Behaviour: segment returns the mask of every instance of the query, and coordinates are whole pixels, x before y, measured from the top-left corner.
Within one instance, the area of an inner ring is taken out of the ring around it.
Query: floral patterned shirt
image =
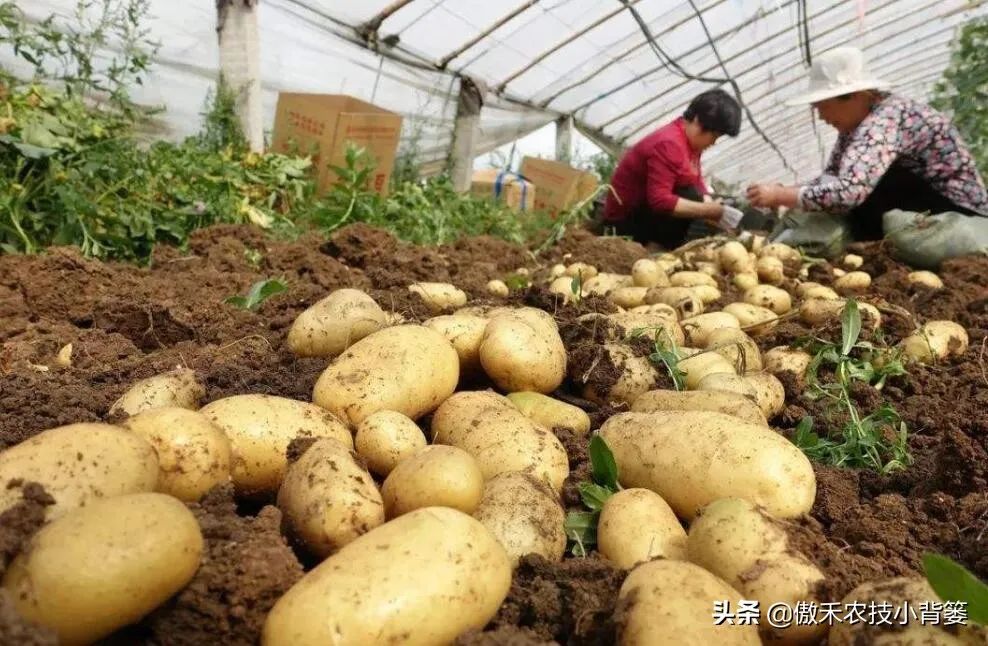
[[[891,94],[884,94],[882,100],[853,132],[840,135],[823,176],[811,181],[800,189],[800,203],[805,210],[843,212],[858,206],[866,199],[889,168],[896,161],[915,174],[926,179],[932,188],[959,206],[988,216],[988,193],[971,155],[950,120],[943,114],[922,103]]]

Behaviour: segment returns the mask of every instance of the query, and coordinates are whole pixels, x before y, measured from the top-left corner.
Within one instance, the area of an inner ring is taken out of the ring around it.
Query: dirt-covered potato
[[[697,390],[693,391],[651,390],[635,398],[630,411],[644,413],[674,411],[708,411],[731,415],[749,423],[767,426],[766,418],[759,407],[750,399],[740,394],[730,392],[708,391]]]
[[[495,537],[479,521],[455,509],[431,506],[405,514],[376,528],[352,542],[311,570],[279,599],[266,617],[261,642],[265,646],[326,646],[330,644],[401,644],[408,646],[448,644],[467,631],[482,629],[495,615],[510,589],[512,571],[510,559]]]
[[[489,479],[500,473],[512,471],[528,472],[551,485],[558,492],[569,473],[568,456],[560,441],[548,430],[533,422],[520,411],[505,397],[490,391],[459,392],[445,401],[434,413],[431,426],[433,442],[457,447],[471,454],[479,465],[485,479]]]
[[[449,283],[433,282],[418,282],[408,286],[409,291],[418,295],[433,312],[437,314],[445,310],[465,306],[467,297],[464,291]]]
[[[277,496],[277,503],[293,536],[299,539],[312,554],[324,558],[385,521],[385,511],[381,494],[369,473],[358,463],[350,447],[334,438],[319,438],[299,458],[288,466]]]
[[[643,393],[655,388],[659,373],[648,358],[636,356],[626,344],[607,343],[598,349],[601,358],[620,372],[618,379],[607,384],[606,390],[600,387],[591,373],[582,391],[583,396],[587,399],[600,404],[607,403],[616,404],[629,403]]]
[[[629,287],[634,286],[633,280],[630,275],[626,275],[610,273],[600,273],[588,279],[585,276],[582,281],[582,286],[581,295],[584,297],[592,295],[600,296],[604,296],[612,290],[623,287]]]
[[[783,261],[776,257],[772,256],[761,256],[756,263],[756,271],[761,282],[776,285],[781,284],[785,278]]]
[[[792,300],[790,294],[783,289],[770,285],[757,285],[745,291],[744,296],[744,302],[756,306],[766,308],[778,315],[782,315],[788,313],[792,308]]]
[[[671,342],[679,347],[685,343],[685,334],[682,328],[675,319],[675,313],[671,317],[667,311],[638,312],[628,311],[605,315],[606,319],[618,326],[623,334],[617,337],[611,337],[615,340],[623,340],[631,335],[640,333],[653,339],[658,335],[659,339],[668,346]]]
[[[832,300],[842,300],[839,294],[830,287],[815,284],[803,290],[801,294],[801,297],[807,300],[813,299]]]
[[[354,447],[356,452],[367,464],[370,471],[378,476],[386,477],[398,463],[416,451],[428,445],[425,435],[415,422],[406,416],[395,411],[382,410],[370,415],[358,424],[354,438]]]
[[[155,450],[159,466],[157,490],[187,502],[197,501],[214,487],[230,481],[232,465],[232,450],[230,441],[222,429],[201,413],[182,408],[166,407],[147,410],[125,420],[121,425],[148,441]]]
[[[484,317],[464,314],[454,314],[435,317],[426,320],[421,324],[438,332],[446,338],[456,351],[459,358],[460,373],[461,378],[475,376],[482,373],[482,368],[480,360],[480,347],[489,319]]]
[[[716,499],[730,496],[743,498],[764,507],[776,517],[791,518],[809,512],[816,494],[816,481],[811,463],[802,451],[784,437],[765,426],[746,423],[731,415],[702,411],[674,411],[655,413],[620,413],[609,418],[598,431],[615,455],[621,484],[626,487],[644,487],[658,493],[681,518],[692,519],[698,511]]]
[[[560,561],[565,551],[566,537],[564,530],[565,515],[557,494],[546,484],[527,473],[519,472],[505,472],[495,476],[484,484],[483,496],[473,515],[490,531],[506,550],[515,567],[520,558],[528,554],[537,554],[550,561]]]
[[[481,363],[485,372],[500,389],[509,392],[517,391],[552,392],[562,383],[566,373],[567,355],[555,321],[548,313],[535,308],[526,307],[492,317],[484,331],[479,353]]]
[[[435,330],[420,325],[401,325],[383,329],[368,336],[350,347],[322,372],[314,387],[313,402],[329,411],[352,426],[379,410],[395,410],[415,420],[433,410],[455,391],[459,378],[459,355],[447,339]]]
[[[367,294],[357,289],[343,288],[335,291],[306,309],[296,318],[288,332],[286,343],[296,356],[309,357],[333,357],[345,350],[349,345],[386,326],[387,318],[381,307]]]
[[[716,352],[710,351],[708,352],[700,352],[679,361],[677,367],[682,372],[685,385],[688,390],[696,390],[703,379],[709,375],[717,373],[736,374],[735,366],[727,359]]]
[[[575,262],[566,267],[564,274],[570,277],[581,277],[585,280],[595,277],[599,274],[598,269],[594,266],[581,262]]]
[[[937,320],[927,322],[916,332],[907,337],[900,342],[900,346],[905,356],[910,360],[925,363],[931,363],[949,356],[961,356],[966,352],[969,344],[969,337],[966,330],[960,325],[952,321],[946,320]]]
[[[576,301],[580,295],[579,287],[574,291],[573,278],[566,276],[562,276],[554,279],[547,288],[551,293],[563,296],[563,303],[566,304]]]
[[[505,298],[511,293],[506,283],[497,279],[489,281],[486,286],[486,292],[495,297]]]
[[[865,272],[859,271],[851,271],[842,276],[838,277],[833,284],[835,290],[840,294],[845,295],[849,295],[866,291],[871,286],[871,276]]]
[[[190,581],[199,567],[204,541],[196,518],[182,502],[166,494],[146,492],[91,500],[86,506],[69,512],[41,529],[8,568],[2,584],[15,608],[24,618],[56,631],[60,643],[69,646],[91,644],[128,625],[135,623],[171,597]]]
[[[456,447],[437,444],[421,448],[401,462],[391,471],[381,488],[387,518],[392,519],[417,509],[435,506],[454,508],[471,515],[480,503],[484,488],[484,476],[478,463],[468,452]]]
[[[776,375],[783,372],[792,372],[801,379],[803,378],[812,358],[807,352],[787,346],[776,346],[767,351],[762,358],[764,371]]]
[[[717,288],[717,282],[713,277],[703,272],[697,271],[679,271],[669,276],[669,282],[671,286],[678,287],[689,287],[705,285]]]
[[[352,437],[348,427],[332,414],[314,404],[277,396],[258,394],[232,396],[214,401],[199,411],[223,430],[231,444],[233,461],[231,475],[238,494],[249,497],[275,493],[281,484],[287,464],[286,449],[295,437],[327,437],[337,439],[352,448]]]
[[[628,488],[615,493],[606,500],[601,510],[597,528],[597,546],[600,553],[619,568],[630,569],[639,563],[660,557],[669,559],[686,560],[686,533],[670,506],[657,494],[647,489],[639,488]]]
[[[159,475],[158,459],[150,442],[138,435],[120,427],[96,423],[78,423],[49,429],[0,452],[0,513],[20,501],[19,489],[7,487],[11,480],[19,479],[25,482],[38,482],[56,502],[45,508],[46,519],[53,520],[76,508],[90,505],[98,499],[155,490]]]
[[[736,288],[744,291],[753,288],[759,284],[759,276],[753,271],[748,272],[742,272],[733,276],[732,281]]]
[[[799,262],[801,258],[800,252],[796,249],[783,243],[770,243],[763,246],[758,252],[759,258],[773,257],[785,262]]]
[[[648,290],[645,297],[645,304],[663,304],[673,307],[681,319],[702,314],[704,310],[703,300],[693,289],[686,287],[655,287]]]
[[[187,368],[176,368],[176,369],[141,380],[133,384],[111,407],[108,414],[112,417],[123,415],[134,415],[145,410],[162,407],[177,407],[193,410],[198,409],[200,401],[205,394],[205,388],[196,375],[195,371]]]
[[[741,324],[737,317],[726,311],[711,312],[683,319],[681,323],[690,346],[706,348],[709,342],[710,336],[716,329],[727,328],[740,329]]]
[[[761,370],[762,360],[759,348],[753,339],[742,330],[734,328],[722,328],[713,331],[708,337],[707,349],[722,355],[731,362],[739,373]]]
[[[930,271],[913,271],[908,274],[907,281],[912,285],[920,285],[932,289],[942,289],[944,286],[942,279],[936,274]]]
[[[752,391],[755,402],[765,415],[767,419],[771,419],[783,411],[785,404],[785,390],[780,380],[774,375],[768,372],[753,372],[744,375],[744,379]]]
[[[760,336],[766,334],[778,324],[778,316],[770,309],[756,305],[735,302],[724,307],[723,312],[734,316],[747,333],[753,336]]]
[[[633,264],[631,273],[634,285],[649,288],[659,286],[665,286],[669,285],[669,279],[665,272],[653,259],[643,258],[638,260]]]
[[[826,299],[813,297],[806,300],[800,305],[799,312],[800,320],[809,325],[822,325],[832,321],[839,320],[847,303],[845,299]],[[861,315],[863,327],[874,330],[881,326],[881,315],[878,309],[871,304],[858,301],[857,305]]]
[[[509,393],[506,397],[529,419],[549,430],[558,427],[568,428],[582,435],[589,433],[591,424],[590,418],[585,411],[578,407],[542,394],[528,391]]]
[[[623,308],[631,308],[643,305],[645,296],[649,288],[637,286],[631,287],[622,287],[612,290],[608,293],[607,298],[616,305]]]
[[[659,559],[639,565],[632,570],[620,588],[615,616],[620,617],[618,628],[618,643],[622,646],[656,646],[660,645],[693,646],[761,646],[757,626],[749,624],[727,623],[719,625],[711,618],[715,602],[728,602],[731,608],[737,608],[742,596],[725,582],[697,565],[683,561]]]
[[[750,259],[747,249],[740,242],[734,241],[729,241],[720,247],[718,254],[719,263],[722,269],[731,274],[740,274],[753,271],[754,266]]]

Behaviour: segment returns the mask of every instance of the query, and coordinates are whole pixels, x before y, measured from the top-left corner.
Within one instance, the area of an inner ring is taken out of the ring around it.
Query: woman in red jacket
[[[736,100],[721,89],[705,91],[694,98],[681,116],[644,138],[627,151],[620,161],[611,179],[614,192],[609,192],[600,223],[605,230],[613,229],[617,235],[628,236],[643,244],[654,242],[668,249],[678,247],[686,241],[688,232],[694,223],[716,224],[723,219],[730,220],[736,225],[742,214],[734,208],[703,199],[709,192],[702,178],[701,154],[723,135],[737,136],[740,128],[741,110]]]

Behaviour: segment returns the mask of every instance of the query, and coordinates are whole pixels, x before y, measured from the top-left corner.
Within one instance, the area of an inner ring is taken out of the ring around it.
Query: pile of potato
[[[136,383],[107,412],[117,424],[76,424],[50,429],[0,454],[0,484],[17,479],[41,483],[57,502],[47,509],[47,523],[7,571],[2,583],[25,618],[53,628],[65,644],[89,644],[141,619],[190,582],[199,567],[204,537],[187,506],[217,485],[232,482],[240,499],[275,503],[284,515],[286,533],[320,563],[278,601],[267,618],[262,640],[265,645],[384,644],[444,644],[491,621],[508,592],[514,566],[529,553],[560,561],[567,545],[560,493],[570,473],[569,456],[552,429],[564,426],[589,441],[591,420],[582,409],[549,396],[567,379],[567,353],[554,317],[534,307],[468,306],[465,292],[448,283],[411,284],[435,316],[419,323],[406,323],[357,289],[338,289],[299,314],[285,340],[292,353],[327,360],[308,402],[261,394],[240,394],[202,404],[206,390],[190,370],[179,369]],[[737,241],[636,261],[630,275],[605,274],[586,264],[557,265],[545,272],[547,288],[570,303],[595,293],[616,303],[617,313],[584,317],[610,331],[603,349],[625,372],[605,393],[589,387],[581,394],[592,401],[627,406],[596,429],[616,457],[622,490],[607,500],[599,518],[598,547],[602,556],[630,572],[620,592],[621,644],[758,644],[762,638],[793,644],[818,642],[826,628],[715,627],[710,619],[715,600],[758,599],[762,605],[813,599],[825,574],[788,545],[783,524],[810,511],[817,492],[813,469],[807,457],[768,424],[785,406],[779,372],[804,373],[810,356],[783,346],[761,353],[756,340],[789,315],[816,325],[839,316],[848,296],[866,291],[871,278],[854,268],[827,285],[805,282],[798,251],[756,240],[749,248]],[[902,342],[903,351],[917,361],[931,361],[964,351],[968,339],[960,325],[933,321]],[[625,338],[642,328],[679,354],[686,391],[656,389],[657,366],[632,352]],[[717,277],[743,288],[743,300],[714,310],[722,295]],[[17,503],[18,489],[0,486],[0,511]],[[498,298],[510,293],[503,281],[492,281],[487,290]],[[309,445],[290,461],[288,446],[301,437]],[[862,302],[869,325],[879,325],[880,311]],[[479,379],[491,387],[468,391]]]

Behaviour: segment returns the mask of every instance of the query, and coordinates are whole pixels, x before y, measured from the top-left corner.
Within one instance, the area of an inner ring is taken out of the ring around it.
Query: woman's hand
[[[797,205],[799,192],[798,187],[786,187],[780,184],[754,184],[748,187],[746,195],[751,205],[756,207],[773,208],[781,206],[793,207]]]

